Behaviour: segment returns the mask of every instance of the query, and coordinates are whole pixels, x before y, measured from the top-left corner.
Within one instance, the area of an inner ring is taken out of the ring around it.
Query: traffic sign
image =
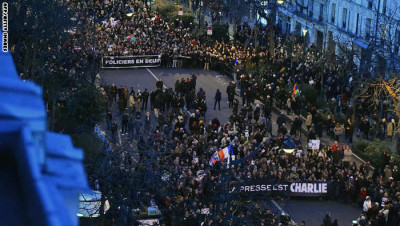
[[[212,26],[208,26],[207,35],[212,35]]]

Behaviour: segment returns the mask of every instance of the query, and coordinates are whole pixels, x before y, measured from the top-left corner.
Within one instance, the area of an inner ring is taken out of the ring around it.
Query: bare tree
[[[372,82],[365,84],[365,88],[355,97],[362,98],[367,102],[370,109],[382,109],[382,103],[385,102],[389,105],[388,110],[391,114],[396,116],[396,118],[400,119],[400,79],[396,76],[387,80],[380,78]],[[399,127],[396,128],[399,129]]]
[[[204,6],[205,6],[211,11],[212,15],[211,15],[214,22],[215,20],[217,24],[219,24],[221,19],[221,14],[223,13],[224,5],[224,1],[222,0],[205,0],[204,2]]]
[[[386,8],[380,18],[378,22],[378,27],[380,36],[378,52],[381,56],[384,56],[387,61],[388,65],[387,71],[394,73],[398,72],[399,62],[399,58],[396,54],[395,48],[396,44],[400,46],[400,43],[397,43],[399,38],[400,32],[400,18],[398,15],[400,12],[400,3],[397,1],[393,1],[391,6]]]
[[[343,75],[346,73],[350,73],[353,76],[356,71],[356,65],[355,60],[361,61],[361,51],[355,47],[353,43],[355,39],[344,38],[339,32],[339,34],[336,38],[335,42],[337,43],[338,53],[337,55],[336,53],[336,62],[343,66],[339,68],[338,74]]]

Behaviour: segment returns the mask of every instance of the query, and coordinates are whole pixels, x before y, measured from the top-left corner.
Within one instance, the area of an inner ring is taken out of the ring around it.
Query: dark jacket
[[[220,101],[221,99],[221,93],[218,89],[217,91],[214,98],[215,100]]]
[[[140,118],[136,118],[134,121],[133,125],[136,130],[140,129],[142,126],[142,120]]]

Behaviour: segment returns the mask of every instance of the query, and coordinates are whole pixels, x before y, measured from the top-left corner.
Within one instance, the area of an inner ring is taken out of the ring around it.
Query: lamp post
[[[278,6],[278,4],[281,5],[284,3],[284,0],[269,0],[269,4],[267,5],[271,6],[271,12],[269,18],[268,24],[269,30],[269,47],[270,55],[273,59],[274,56],[275,50],[275,39],[274,41],[275,35],[275,31],[276,17]]]
[[[303,32],[303,36],[307,36],[306,35],[308,31],[307,27],[306,27],[301,31]],[[307,25],[306,24],[306,26],[307,26]]]
[[[305,28],[302,30],[304,38],[304,47],[303,52],[304,50],[304,56],[306,56],[307,40],[308,42],[307,38],[308,39],[307,35],[308,31],[307,24],[306,22]]]
[[[198,27],[200,30],[201,26],[201,15],[203,3],[201,0],[199,3],[198,19]]]
[[[92,46],[93,55],[92,58],[93,56],[92,63],[92,70],[94,70],[95,64],[94,66],[95,62],[95,40],[96,30],[95,17],[95,13],[93,13],[93,29]],[[91,82],[95,83],[95,76],[92,75],[91,80]]]

